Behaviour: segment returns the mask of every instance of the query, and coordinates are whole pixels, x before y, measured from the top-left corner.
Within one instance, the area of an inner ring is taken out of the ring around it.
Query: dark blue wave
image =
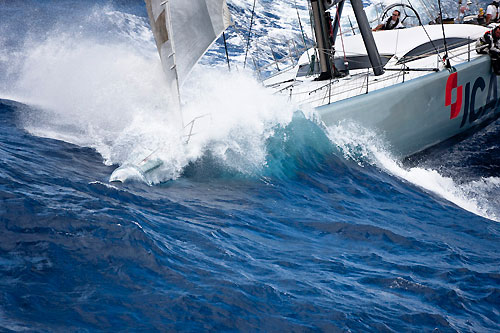
[[[107,180],[113,168],[104,165],[101,157],[93,150],[50,139],[35,137],[26,132],[20,122],[21,114],[35,111],[26,105],[3,100],[0,107],[0,330],[5,331],[198,331],[402,331],[479,332],[499,330],[498,316],[500,288],[500,224],[474,215],[368,164],[362,167],[344,158],[316,124],[298,117],[268,140],[268,165],[261,177],[245,177],[220,165],[209,155],[187,167],[180,179],[152,187],[141,183],[110,185]],[[496,154],[495,140],[482,158]],[[487,141],[488,133],[478,139]]]
[[[38,110],[16,102],[0,100],[0,331],[76,332],[111,331],[383,331],[500,332],[498,313],[500,306],[500,224],[474,215],[440,197],[393,176],[368,162],[361,165],[344,157],[318,124],[297,115],[289,125],[278,128],[266,143],[266,167],[250,176],[228,167],[209,152],[184,168],[181,178],[154,186],[136,182],[117,185],[107,181],[115,166],[106,166],[97,151],[52,139],[36,137],[25,131],[22,121],[24,114],[35,115]],[[87,21],[94,5],[146,17],[143,0],[115,0],[102,3],[63,0],[31,1],[0,2],[0,17],[7,22],[2,24],[2,46],[16,54],[23,54],[26,38],[44,38],[45,32],[70,32],[75,36],[115,41],[117,27],[104,20]],[[431,168],[462,183],[500,175],[499,121],[454,146],[426,153],[416,166]],[[259,17],[271,27],[279,26],[278,16],[266,8],[274,2],[266,0]],[[13,83],[6,75],[15,75],[1,63],[2,88]],[[243,19],[241,28],[248,26],[249,14],[232,6]],[[230,45],[230,55],[242,53]],[[265,35],[268,31],[262,27],[256,34]]]

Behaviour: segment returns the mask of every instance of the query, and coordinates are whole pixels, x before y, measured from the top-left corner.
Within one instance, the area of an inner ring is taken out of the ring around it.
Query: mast
[[[310,0],[313,14],[315,36],[319,55],[321,75],[316,80],[327,80],[331,78],[333,73],[331,58],[332,52],[332,46],[328,34],[329,28],[327,25],[325,3],[324,5],[324,0]]]
[[[320,67],[321,73],[317,80],[326,80],[332,78],[335,72],[333,64],[333,55],[332,42],[329,35],[332,22],[326,18],[330,16],[325,10],[340,2],[338,14],[335,19],[335,25],[333,28],[333,43],[337,33],[338,25],[345,0],[310,0],[313,17],[313,23],[316,40],[317,48],[319,52]],[[368,55],[372,67],[375,75],[382,75],[384,72],[382,62],[376,45],[373,36],[366,14],[363,9],[363,5],[361,0],[350,0]]]
[[[382,75],[384,72],[383,67],[380,56],[371,31],[366,14],[363,9],[363,5],[361,0],[350,0],[359,27],[368,55],[371,64],[374,72],[375,76]]]

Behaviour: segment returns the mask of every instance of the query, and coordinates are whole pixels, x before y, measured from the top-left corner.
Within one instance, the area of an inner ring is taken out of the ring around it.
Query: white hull
[[[451,120],[451,105],[446,106],[445,99],[447,79],[453,74],[446,70],[430,74],[369,93],[315,108],[326,126],[336,125],[342,121],[350,120],[366,128],[379,133],[390,145],[390,150],[398,157],[403,158],[414,154],[460,134],[474,127],[478,127],[484,122],[490,121],[500,115],[498,106],[499,86],[497,76],[492,73],[489,57],[485,56],[456,66],[458,86],[463,86],[462,103],[459,114]]]
[[[307,53],[303,56],[292,73],[281,73],[264,82],[279,93],[288,94],[293,101],[302,105],[313,105],[325,126],[334,126],[346,121],[350,121],[378,134],[386,141],[389,150],[398,158],[405,158],[468,131],[499,117],[498,104],[499,89],[498,78],[492,73],[489,55],[477,55],[474,46],[475,39],[482,35],[487,29],[479,26],[465,25],[452,25],[447,28],[447,38],[462,38],[462,46],[452,47],[449,53],[453,68],[448,70],[439,62],[435,53],[417,57],[413,60],[404,63],[408,71],[387,71],[381,76],[375,76],[366,69],[353,70],[347,77],[324,81],[314,81],[314,76],[294,76],[308,61]],[[399,69],[403,67],[398,61],[425,41],[429,42],[427,34],[437,39],[442,38],[441,26],[427,26],[425,35],[422,27],[374,33],[381,54],[389,54],[391,49],[396,51],[388,56],[392,58],[386,63],[385,68]],[[346,41],[355,55],[362,55],[363,44],[360,36],[351,36]],[[447,104],[445,99],[449,79],[448,93],[451,100]],[[456,86],[452,85],[454,75],[456,79]],[[460,89],[462,96],[457,96]]]
[[[336,49],[334,62],[338,71],[344,71],[345,76],[325,81],[315,81],[319,74],[317,61],[319,55],[310,50],[303,54],[295,67],[264,80],[264,84],[278,93],[287,95],[296,104],[314,108],[326,127],[340,125],[344,122],[353,122],[379,135],[386,141],[388,150],[401,160],[463,133],[468,133],[499,117],[498,78],[492,74],[489,55],[477,55],[474,49],[474,41],[488,30],[482,26],[459,24],[442,26],[435,25],[377,32],[372,35],[381,58],[373,63],[384,66],[385,73],[378,76],[371,74],[371,67],[361,35],[353,35],[337,41],[336,45],[345,45],[345,51]],[[174,52],[173,40],[169,33],[176,32],[176,25],[172,23],[165,26],[165,22],[176,21],[179,17],[169,17],[169,9],[184,14],[183,8],[195,8],[177,0],[169,6],[159,0],[148,0],[148,11],[168,80],[178,86],[179,72],[187,75],[189,69],[196,61],[198,55],[183,66],[184,58]],[[148,173],[162,166],[162,160],[146,158],[139,163],[120,167],[111,175],[111,181],[121,181],[133,177],[147,180]],[[207,36],[210,43],[201,45],[198,49],[200,55],[229,22],[225,17],[225,0],[210,0],[210,3],[220,4],[216,17],[220,18],[216,32],[193,34]],[[445,68],[442,61],[445,45],[448,50],[448,57],[453,67]],[[177,43],[178,50],[187,55],[191,49],[182,43]],[[171,61],[177,57],[180,63],[172,65]],[[178,32],[182,36],[184,23]],[[324,66],[328,59],[322,56]],[[381,72],[377,66],[377,75]]]

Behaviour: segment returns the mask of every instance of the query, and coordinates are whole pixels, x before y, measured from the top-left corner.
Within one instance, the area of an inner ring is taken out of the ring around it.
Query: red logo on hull
[[[457,86],[457,72],[451,74],[448,78],[446,85],[445,98],[445,106],[451,105],[450,119],[454,119],[459,115],[461,108],[462,104],[463,90],[463,86]],[[456,98],[455,103],[452,103],[452,93],[453,89],[457,89]]]

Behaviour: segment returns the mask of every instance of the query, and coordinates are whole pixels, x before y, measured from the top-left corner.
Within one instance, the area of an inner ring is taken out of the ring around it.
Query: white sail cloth
[[[195,64],[213,43],[231,23],[231,19],[226,0],[145,0],[151,25],[160,55],[164,71],[172,92],[178,93],[178,89],[185,81]]]

